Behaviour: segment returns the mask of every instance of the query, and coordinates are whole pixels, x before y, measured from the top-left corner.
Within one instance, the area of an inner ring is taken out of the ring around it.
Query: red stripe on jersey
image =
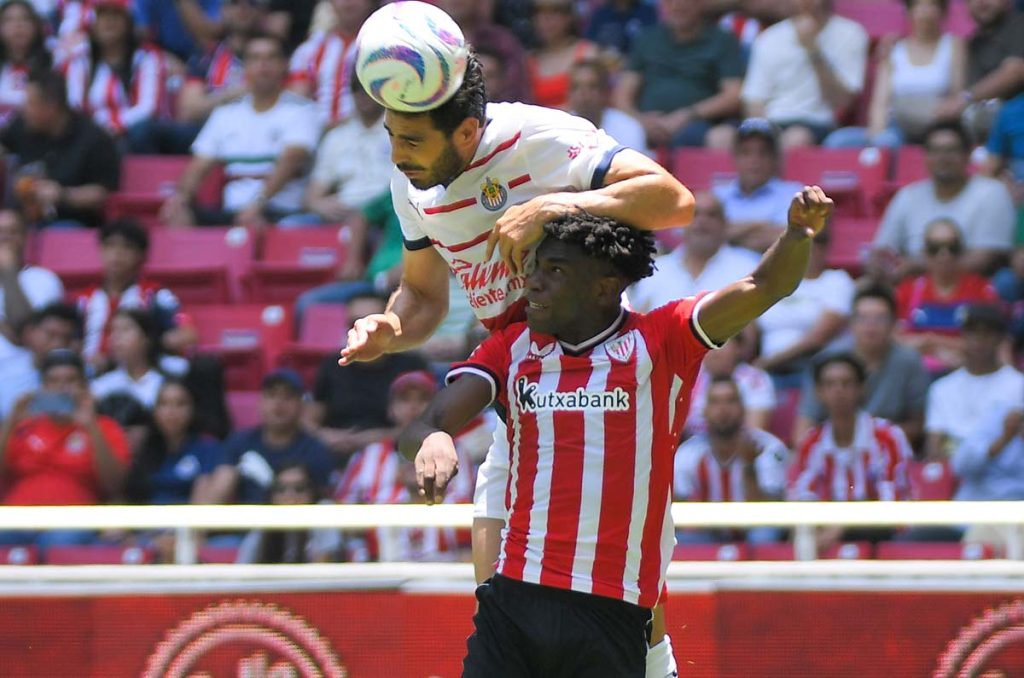
[[[709,463],[706,456],[700,460],[698,467],[698,477],[697,500],[703,502],[710,501],[710,488]]]
[[[227,49],[219,48],[214,62],[214,66],[210,80],[210,84],[213,89],[218,89],[224,86],[226,81],[229,70],[233,62],[233,54]]]
[[[377,466],[375,472],[370,488],[369,496],[375,500],[381,490],[382,483],[385,471],[388,466],[388,457],[392,451],[390,441],[382,441],[375,451],[376,461]]]
[[[516,492],[508,523],[502,568],[502,574],[519,580],[523,579],[526,562],[527,539],[533,527],[530,520],[534,501],[534,488],[538,472],[539,454],[539,431],[536,416],[514,416],[510,416],[510,448],[518,448],[517,464],[514,470]],[[527,365],[516,373],[516,380],[525,376],[530,383],[537,383],[540,376],[539,364]],[[510,470],[510,482],[513,482],[513,474]],[[544,529],[537,525],[537,529]]]
[[[330,120],[334,121],[340,118],[342,99],[346,86],[345,81],[347,76],[346,61],[346,56],[349,45],[345,39],[341,37],[341,45],[339,57],[339,62],[335,69],[332,98],[330,109]]]
[[[473,196],[472,198],[468,198],[449,204],[436,207],[425,208],[423,209],[424,213],[430,215],[442,213],[446,213],[469,207],[477,203],[477,199]]]
[[[666,520],[670,520],[665,514],[671,495],[671,483],[675,450],[675,446],[661,446],[657,444],[655,431],[668,431],[673,422],[669,421],[668,408],[654,406],[652,412],[653,432],[637,430],[638,435],[647,435],[651,437],[651,466],[648,484],[648,499],[640,550],[642,557],[640,564],[638,585],[639,591],[638,605],[650,608],[656,606],[660,590],[662,567],[662,535]],[[671,388],[675,375],[674,370],[653,370],[649,377],[650,396],[652,403],[668,403],[671,398]],[[687,383],[682,388],[689,389],[691,384]],[[687,413],[683,411],[680,415],[685,419]],[[688,409],[688,402],[682,407]]]
[[[509,179],[508,186],[510,189],[515,188],[528,182],[531,180],[531,176],[529,174],[525,174],[510,180]]]
[[[110,123],[113,128],[121,133],[124,129],[119,108],[118,91],[119,81],[112,71],[109,73],[106,91],[106,105],[110,112]]]
[[[471,240],[449,246],[444,244],[437,240],[431,239],[431,243],[438,247],[454,252],[462,251],[470,248],[487,240],[491,233],[491,231],[486,231]],[[437,208],[429,208],[433,210]],[[475,204],[475,199],[472,200]]]
[[[627,436],[614,442],[614,448],[606,451],[603,473],[600,516],[593,574],[593,593],[622,600],[624,593],[623,579],[625,570],[632,511],[627,508],[633,505],[637,439]],[[636,431],[636,363],[635,358],[624,364],[613,360],[605,391],[612,391],[618,387],[623,388],[633,400],[634,406],[625,411],[607,411],[604,416],[605,422],[605,431]]]
[[[517,132],[513,137],[497,145],[492,151],[482,158],[472,163],[465,168],[464,172],[471,170],[484,165],[499,153],[507,150],[517,143],[521,136],[521,132]]]
[[[525,298],[521,298],[515,302],[500,315],[490,318],[480,320],[484,327],[491,333],[501,330],[516,322],[524,321],[527,302]]]
[[[549,494],[551,501],[545,539],[545,549],[542,565],[540,584],[571,590],[573,568],[582,502],[582,484],[584,467],[585,411],[555,411],[552,416],[552,426],[561,441],[579,440],[579,446],[561,445],[553,458],[551,485]],[[572,392],[579,388],[586,390],[593,369],[573,369],[573,363],[579,363],[581,359],[563,355],[560,359],[562,369],[558,385],[558,392]],[[558,516],[557,520],[550,520],[556,496],[558,504],[571,508],[566,516]]]

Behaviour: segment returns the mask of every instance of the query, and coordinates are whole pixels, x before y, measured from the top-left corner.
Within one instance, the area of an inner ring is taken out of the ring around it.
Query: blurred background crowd
[[[449,317],[423,350],[340,368],[335,360],[351,320],[382,310],[401,273],[402,238],[388,190],[392,168],[383,112],[353,78],[354,38],[377,0],[4,0],[0,5],[0,186],[0,498],[7,505],[226,503],[417,503],[414,473],[392,444],[396,431],[422,413],[451,363],[465,358],[483,335],[453,275]],[[483,63],[490,100],[534,103],[573,111],[671,168],[698,197],[693,225],[660,233],[657,272],[628,291],[631,307],[640,311],[744,277],[785,226],[789,200],[803,183],[819,183],[838,202],[834,221],[815,241],[811,266],[798,290],[705,361],[675,465],[675,498],[682,501],[1024,499],[1024,211],[1024,18],[1008,0],[438,0],[465,31]],[[252,562],[361,561],[379,558],[382,533],[308,532],[204,535],[204,560]],[[166,562],[174,551],[171,533],[0,532],[0,544],[26,562],[74,562],[112,557]],[[998,554],[1000,538],[976,529],[819,530],[822,552],[843,554],[843,546],[971,542]],[[388,532],[402,559],[467,559],[469,537],[451,529]],[[456,440],[464,462],[447,501],[469,502],[495,419],[492,413],[473,422]],[[679,532],[680,551],[724,543],[777,555],[788,547],[783,529]]]

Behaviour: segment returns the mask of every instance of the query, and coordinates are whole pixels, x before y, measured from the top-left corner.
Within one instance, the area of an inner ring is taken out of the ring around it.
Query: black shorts
[[[477,588],[478,611],[474,618],[475,631],[467,641],[468,652],[464,661],[463,678],[594,678],[645,678],[647,643],[651,611],[638,606],[604,597],[521,582],[496,574],[492,579]]]

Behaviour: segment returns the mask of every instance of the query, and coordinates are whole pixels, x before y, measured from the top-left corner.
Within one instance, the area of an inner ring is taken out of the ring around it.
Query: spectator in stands
[[[265,29],[269,32],[280,37],[285,41],[287,50],[289,54],[293,53],[310,35],[314,18],[318,5],[325,5],[330,9],[330,4],[325,0],[267,0],[269,12],[265,24]],[[265,0],[250,0],[251,4],[262,5]]]
[[[0,363],[8,358],[19,343],[18,337],[21,327],[35,310],[60,300],[64,294],[63,286],[57,275],[48,269],[27,264],[25,257],[27,238],[26,224],[18,212],[11,209],[0,209]]]
[[[898,500],[908,498],[907,464],[912,455],[908,442],[900,428],[883,419],[872,416],[862,409],[866,372],[860,361],[850,354],[834,354],[818,362],[813,371],[817,396],[827,415],[824,422],[810,431],[800,445],[792,478],[787,494],[791,500],[834,501]],[[840,527],[825,527],[818,530],[818,550],[824,550],[840,541],[875,540],[891,535],[891,530],[865,529],[844,529]]]
[[[0,146],[8,153],[18,157],[18,175],[14,182],[14,192],[28,223],[36,225],[77,225],[96,226],[100,223],[108,193],[118,189],[120,177],[120,156],[113,139],[86,115],[71,110],[68,104],[65,80],[60,74],[40,70],[30,75],[26,91],[26,103],[20,114],[0,132]]]
[[[149,248],[148,234],[135,220],[125,219],[105,224],[99,231],[100,254],[103,267],[103,280],[100,285],[81,294],[76,301],[85,319],[85,340],[83,355],[90,364],[99,369],[107,367],[112,318],[118,309],[146,309],[155,316],[160,332],[160,346],[168,352],[180,355],[195,344],[195,330],[179,322],[180,304],[173,292],[143,278],[142,271]]]
[[[268,500],[275,473],[287,464],[301,463],[309,467],[313,484],[318,488],[328,487],[335,465],[329,450],[315,437],[304,431],[301,423],[305,388],[300,376],[290,369],[277,369],[263,378],[260,408],[262,422],[260,426],[237,432],[225,442],[225,452],[228,462],[234,466],[238,475],[237,502],[242,503],[264,503]]]
[[[633,46],[625,71],[621,74],[616,93],[616,106],[639,119],[644,126],[649,144],[653,146],[677,145],[729,148],[732,138],[732,128],[721,123],[740,114],[740,92],[744,70],[744,62],[740,46],[734,37],[706,20],[702,0],[662,0],[663,22],[645,30]]]
[[[237,5],[263,5],[259,0],[175,0],[169,3],[164,0],[134,0],[132,8],[138,31],[154,42],[170,52],[185,63],[201,54],[203,45],[216,41],[220,28],[228,23],[229,7]]]
[[[256,34],[247,41],[245,51],[245,71],[250,93],[239,100],[219,106],[209,118],[193,145],[193,159],[184,172],[173,195],[165,202],[161,210],[161,219],[171,226],[189,226],[197,222],[208,224],[236,224],[253,227],[262,227],[300,210],[306,172],[320,134],[313,103],[284,89],[287,67],[283,44],[279,39],[265,34]],[[225,164],[226,182],[221,210],[201,211],[193,207],[195,195],[204,177],[218,163]]]
[[[707,388],[703,417],[707,424],[706,431],[689,438],[678,450],[674,463],[673,493],[676,500],[704,502],[781,500],[785,487],[785,477],[789,451],[779,439],[763,430],[747,425],[740,388],[729,376],[715,376]],[[734,530],[687,529],[676,532],[679,543],[709,543],[737,540]],[[754,544],[781,540],[782,530],[773,526],[749,529],[741,539]]]
[[[428,369],[426,362],[417,352],[386,354],[373,361],[356,363],[340,368],[334,355],[326,357],[317,374],[308,420],[317,437],[337,455],[347,456],[392,434],[392,427],[387,414],[389,388],[396,377],[405,372]],[[382,313],[386,307],[384,297],[376,295],[362,295],[348,301],[348,317],[351,322],[368,315]]]
[[[742,94],[747,116],[766,117],[783,129],[780,141],[783,149],[820,143],[836,124],[836,112],[845,110],[854,102],[864,87],[868,44],[868,35],[858,23],[833,14],[833,0],[797,0],[793,16],[765,30],[754,41]]]
[[[712,6],[726,10],[719,20],[719,26],[736,37],[744,50],[745,56],[749,57],[750,51],[755,40],[765,29],[786,18],[790,15],[788,2],[779,2],[775,0],[745,0],[741,3],[730,0],[722,2],[713,2]]]
[[[457,23],[463,31],[468,42],[473,45],[487,45],[493,50],[503,55],[505,67],[504,90],[488,93],[493,101],[530,102],[529,77],[526,66],[526,54],[521,43],[511,31],[493,22],[492,15],[494,8],[492,3],[475,0],[442,0],[439,4]]]
[[[35,70],[49,70],[52,58],[45,44],[46,30],[42,20],[28,0],[9,0],[0,7],[0,114],[5,116],[15,109],[19,109],[25,105],[28,75]]]
[[[658,21],[658,12],[655,4],[646,0],[603,0],[591,16],[584,35],[589,40],[597,44],[602,51],[602,56],[611,63],[617,63],[629,54],[637,37],[644,29],[655,25]]]
[[[870,415],[884,419],[900,427],[909,442],[919,444],[923,435],[924,413],[930,377],[923,364],[921,355],[914,349],[895,340],[897,305],[892,292],[886,287],[878,285],[866,285],[857,290],[852,303],[853,312],[850,321],[852,341],[843,340],[837,348],[841,351],[848,351],[864,365],[866,378],[863,391],[863,409]],[[798,418],[795,426],[794,439],[803,439],[806,432],[823,421],[826,416],[825,408],[818,398],[812,374],[809,370],[803,384]]]
[[[32,313],[21,326],[20,343],[23,347],[16,347],[0,361],[0,420],[5,419],[11,412],[15,404],[23,395],[36,391],[40,385],[39,369],[47,355],[52,351],[59,349],[72,350],[76,355],[80,352],[84,328],[81,316],[73,306],[55,301]]]
[[[295,306],[296,321],[299,326],[306,309],[313,304],[347,303],[355,297],[378,294],[388,294],[396,288],[401,275],[401,257],[404,245],[400,224],[393,208],[390,191],[386,190],[368,202],[359,213],[351,215],[347,225],[348,241],[345,251],[345,258],[337,272],[338,280],[305,292],[298,297]],[[369,243],[374,243],[372,254],[367,263],[365,257]]]
[[[255,530],[248,533],[242,542],[236,559],[236,563],[290,564],[334,562],[340,559],[343,543],[339,530],[327,528],[308,530]],[[314,471],[302,463],[288,462],[278,468],[269,491],[269,503],[276,505],[304,505],[320,503],[320,485]]]
[[[394,166],[391,160],[390,140],[384,125],[384,110],[363,88],[356,78],[352,77],[350,81],[355,108],[355,114],[327,133],[319,144],[316,159],[304,200],[304,208],[309,213],[283,219],[282,224],[313,223],[341,223],[349,220],[370,202],[389,189]]]
[[[988,279],[963,269],[962,261],[964,249],[959,227],[952,220],[939,218],[926,227],[924,248],[926,272],[922,275],[904,280],[896,290],[896,295],[900,325],[899,341],[922,352],[930,372],[941,374],[960,366],[963,359],[963,341],[960,323],[968,305],[980,303],[993,303],[999,298]]]
[[[765,371],[745,362],[747,335],[741,333],[733,337],[720,348],[709,352],[705,357],[692,390],[690,411],[685,426],[686,434],[703,433],[706,429],[704,412],[709,390],[716,381],[728,379],[738,388],[745,414],[745,426],[756,429],[768,429],[776,404],[776,394],[771,378]]]
[[[646,143],[646,133],[642,124],[635,118],[625,112],[611,106],[612,91],[610,75],[606,66],[600,59],[585,59],[574,64],[570,72],[568,109],[574,114],[587,119],[597,127],[604,130],[624,146],[651,155]]]
[[[382,504],[419,503],[421,497],[416,486],[414,465],[402,456],[393,437],[388,437],[361,450],[353,456],[335,490],[334,496],[337,503]],[[388,390],[388,417],[397,430],[403,429],[422,415],[438,390],[437,379],[428,371],[413,371],[398,375]],[[400,529],[396,536],[399,547],[395,559],[409,561],[436,560],[441,553],[449,553],[455,548],[454,529]],[[455,443],[461,467],[468,472],[458,474],[446,491],[444,503],[467,503],[472,501],[472,466],[460,436],[455,436]],[[351,560],[369,561],[373,556],[364,540],[354,540],[351,546]],[[385,532],[378,531],[378,543],[389,537]]]
[[[760,357],[754,364],[771,373],[777,389],[800,387],[803,372],[817,353],[826,348],[841,335],[850,316],[854,291],[854,282],[844,270],[826,268],[826,255],[830,234],[826,228],[818,234],[813,241],[810,262],[803,280],[795,291],[758,318],[756,326],[760,336]]]
[[[1015,350],[1020,351],[1024,346],[1024,246],[1018,246],[1011,257],[1010,265],[998,271],[992,280],[993,285],[1002,301],[1009,305],[1012,311],[1011,333]]]
[[[994,108],[992,100],[1009,100],[1024,91],[1024,15],[1014,11],[1010,0],[967,0],[968,9],[978,28],[968,41],[966,88],[951,95],[940,108],[940,116],[950,118],[962,117],[975,131],[984,137],[988,130]]]
[[[573,66],[583,60],[595,57],[598,52],[597,46],[579,35],[579,21],[572,0],[535,0],[532,7],[533,15],[532,23],[538,44],[529,54],[527,63],[530,79],[532,101],[539,105],[555,108],[567,108],[570,86],[570,77]]]
[[[695,197],[695,210],[693,222],[683,233],[683,243],[672,251],[657,258],[654,274],[634,285],[628,292],[631,305],[636,311],[647,312],[659,307],[672,300],[694,294],[700,291],[717,289],[750,273],[757,266],[758,258],[753,252],[726,244],[726,226],[722,205],[715,196],[707,192],[700,192]]]
[[[945,459],[956,455],[963,441],[987,414],[1008,403],[1019,403],[1024,393],[1024,376],[1011,366],[1003,364],[999,357],[999,347],[1006,338],[1007,323],[1002,313],[996,306],[976,305],[968,308],[963,321],[962,330],[964,341],[964,366],[934,382],[929,389],[926,410],[925,430],[926,436],[925,452],[928,459]]]
[[[120,495],[125,472],[130,462],[130,451],[123,432],[113,420],[97,415],[92,397],[88,391],[83,361],[72,351],[60,350],[48,354],[41,367],[42,390],[20,398],[0,432],[0,480],[4,489],[3,505],[94,505]],[[5,531],[0,536],[2,543],[32,543],[42,547],[88,543],[94,539],[92,530],[58,530],[34,533]]]
[[[986,146],[988,153],[985,169],[987,175],[996,178],[1004,178],[1011,184],[1024,185],[1024,94],[1004,103],[1001,108],[992,128]],[[1024,241],[1024,235],[1018,226],[1017,242]],[[1018,191],[1016,203],[1020,204],[1024,200]]]
[[[966,51],[961,39],[941,29],[947,14],[948,0],[905,0],[910,21],[910,34],[901,40],[887,39],[882,42],[868,113],[868,127],[846,127],[833,132],[823,144],[830,147],[855,147],[872,146],[897,147],[906,143],[920,143],[929,126],[937,121],[940,105],[950,95],[963,90],[966,73]]]
[[[290,89],[301,96],[315,100],[318,120],[321,126],[328,129],[355,114],[351,83],[356,46],[355,39],[363,23],[378,6],[378,0],[332,0],[337,20],[333,32],[315,34],[295,50],[290,63]]]
[[[1022,395],[1015,399],[1001,404],[983,416],[963,441],[950,461],[959,482],[954,500],[1024,500],[1024,417],[1022,413]]]
[[[728,239],[731,243],[757,251],[765,251],[785,230],[792,196],[801,190],[801,184],[780,179],[780,153],[777,128],[765,118],[749,118],[739,126],[733,148],[733,156],[738,176],[734,181],[714,188],[714,193],[723,206],[728,226]]]
[[[155,122],[160,115],[167,112],[166,89],[167,67],[163,54],[156,45],[140,44],[134,33],[134,24],[129,0],[101,0],[92,5],[94,16],[89,29],[89,40],[62,68],[68,82],[68,100],[72,107],[89,113],[95,121],[117,139],[123,148],[132,153],[154,153],[157,149],[155,139]]]
[[[133,397],[149,411],[156,405],[158,394],[165,378],[160,362],[159,324],[155,314],[144,308],[119,308],[114,312],[110,323],[109,346],[109,357],[113,365],[113,369],[95,378],[91,385],[91,391],[98,400],[115,393],[127,393]],[[187,362],[183,367],[187,370]]]
[[[200,435],[197,426],[195,397],[186,382],[170,376],[160,386],[153,411],[151,423],[146,430],[142,445],[128,472],[125,484],[125,496],[131,503],[146,504],[221,504],[230,500],[236,481],[236,470],[227,460],[220,442]]]
[[[960,124],[939,122],[933,125],[924,136],[929,178],[903,187],[898,191],[886,210],[873,244],[874,249],[869,267],[876,276],[898,281],[907,276],[921,272],[926,268],[922,259],[927,225],[940,218],[951,219],[963,229],[964,256],[961,263],[966,270],[982,273],[990,272],[1013,244],[1015,215],[1011,197],[1005,186],[991,178],[969,174],[968,168],[971,145],[966,131]]]

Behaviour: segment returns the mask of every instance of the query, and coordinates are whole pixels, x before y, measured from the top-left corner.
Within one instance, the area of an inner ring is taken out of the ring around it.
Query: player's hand
[[[354,362],[366,362],[374,360],[386,352],[396,335],[394,327],[386,314],[373,314],[355,321],[347,336],[347,343],[340,353],[339,365],[344,367]]]
[[[791,203],[788,214],[788,221],[789,227],[799,229],[808,237],[812,238],[823,230],[831,217],[834,205],[832,201],[819,186],[805,186],[803,190],[795,195]]]
[[[458,458],[453,440],[447,433],[435,432],[425,438],[415,458],[416,479],[420,495],[425,498],[427,504],[439,503],[443,501],[445,491],[449,482],[458,474]]]
[[[488,239],[485,260],[490,260],[496,248],[513,276],[524,275],[527,257],[532,248],[543,238],[543,225],[574,208],[567,198],[569,194],[554,193],[536,197],[526,202],[509,207],[497,221]]]

